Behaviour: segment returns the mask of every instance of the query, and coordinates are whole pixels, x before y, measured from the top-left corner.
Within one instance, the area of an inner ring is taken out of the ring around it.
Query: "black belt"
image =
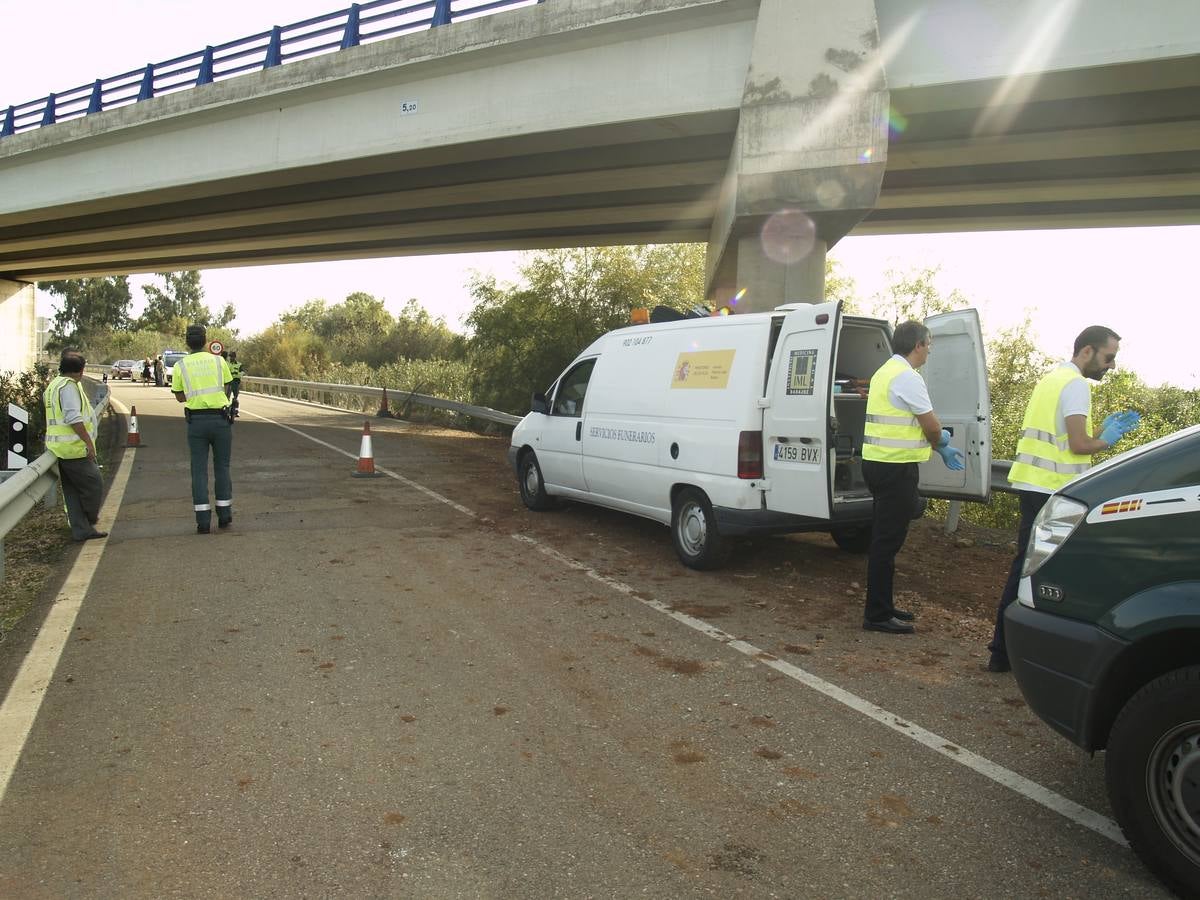
[[[201,409],[188,409],[188,411],[192,416],[203,415],[226,415],[226,408],[203,408]]]

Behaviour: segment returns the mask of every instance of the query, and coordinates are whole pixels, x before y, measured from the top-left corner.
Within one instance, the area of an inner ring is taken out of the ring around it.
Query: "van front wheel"
[[[727,542],[718,531],[711,504],[704,492],[696,488],[688,487],[679,491],[673,503],[671,532],[677,554],[684,565],[694,569],[707,570],[719,568],[727,559]]]
[[[1150,682],[1129,700],[1119,714],[1111,730],[1107,744],[1106,775],[1109,796],[1117,820],[1132,848],[1146,865],[1181,896],[1195,896],[1200,887],[1200,697],[1200,667],[1192,666],[1172,671]]]
[[[529,450],[520,459],[518,477],[521,499],[528,509],[536,511],[544,511],[554,507],[555,501],[545,490],[542,474],[534,452]]]

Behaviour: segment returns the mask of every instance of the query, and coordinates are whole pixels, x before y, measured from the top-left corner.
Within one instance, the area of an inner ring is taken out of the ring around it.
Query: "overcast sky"
[[[1150,381],[1200,388],[1200,367],[1192,333],[1198,321],[1196,257],[1200,243],[1200,225],[1165,228],[1099,229],[846,238],[830,253],[856,281],[861,296],[869,297],[884,287],[887,271],[940,266],[939,286],[944,290],[958,289],[982,310],[985,332],[1013,324],[1031,309],[1040,342],[1048,353],[1068,355],[1074,335],[1088,324],[1107,324],[1124,336],[1119,363]],[[0,109],[202,48],[348,6],[335,0],[93,0],[59,0],[50,4],[0,0],[0,22],[8,39],[0,59]],[[502,280],[515,279],[519,255],[512,252],[211,270],[202,275],[208,305],[216,310],[231,301],[239,311],[235,325],[245,337],[269,325],[281,311],[317,297],[336,303],[353,291],[365,291],[385,300],[394,313],[412,296],[457,329],[471,306],[467,286],[472,271],[491,272]],[[50,300],[39,295],[39,314],[49,314]],[[142,304],[142,291],[135,289],[135,313]]]

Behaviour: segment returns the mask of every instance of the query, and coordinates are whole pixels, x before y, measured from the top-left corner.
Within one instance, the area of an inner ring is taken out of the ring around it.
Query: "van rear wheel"
[[[839,528],[831,530],[830,534],[836,545],[845,552],[859,554],[867,552],[870,548],[872,529],[870,525]]]
[[[673,504],[671,529],[673,542],[678,556],[686,567],[701,570],[717,569],[726,561],[728,553],[728,541],[719,533],[711,504],[704,492],[696,488],[688,487],[678,491]]]
[[[518,469],[518,480],[522,500],[528,509],[536,511],[543,511],[555,507],[555,501],[545,490],[542,474],[534,452],[530,450],[521,457]]]

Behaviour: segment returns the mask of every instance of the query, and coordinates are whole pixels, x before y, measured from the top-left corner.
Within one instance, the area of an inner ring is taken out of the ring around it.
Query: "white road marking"
[[[677,611],[662,602],[641,597],[627,584],[607,577],[528,536],[513,533],[512,539],[530,545],[546,556],[705,635],[810,688],[1007,788],[1124,847],[1129,846],[1116,822],[1037,783],[898,716],[816,675],[736,638],[704,621]],[[475,512],[417,483],[377,465],[377,470],[473,518],[479,518]],[[357,461],[357,456],[289,426],[255,415],[259,419],[276,425]]]
[[[449,506],[459,512],[472,518],[477,518],[477,514],[472,510],[420,484],[381,466],[375,465],[376,471],[394,479],[436,500]],[[297,435],[356,461],[358,460],[357,454],[349,452],[303,432],[297,429],[261,415],[246,411],[246,414],[289,431]]]
[[[900,717],[840,687],[733,636],[704,621],[677,611],[662,602],[641,597],[627,584],[607,577],[528,536],[513,533],[512,539],[532,546],[546,556],[705,635],[777,671],[1005,787],[1123,846],[1129,846],[1116,822],[1045,787]]]
[[[70,637],[78,614],[105,549],[104,539],[84,542],[68,575],[0,707],[0,805],[3,800],[15,768],[54,674],[64,648]],[[111,530],[129,479],[136,448],[126,448],[96,524],[100,530]],[[112,399],[111,403],[127,415],[129,411]]]

